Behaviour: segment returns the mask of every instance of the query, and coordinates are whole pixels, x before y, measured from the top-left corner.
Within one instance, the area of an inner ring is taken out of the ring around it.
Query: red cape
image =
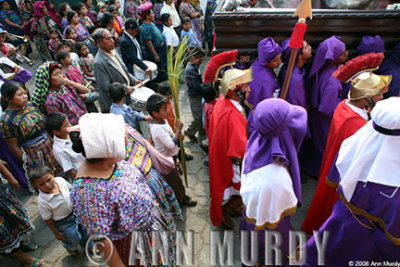
[[[210,215],[213,225],[220,226],[222,218],[222,203],[224,190],[231,186],[233,175],[232,162],[231,157],[239,157],[243,158],[246,150],[247,140],[246,130],[247,128],[247,120],[232,103],[229,99],[221,96],[218,100],[212,113],[209,124],[209,168],[210,190],[211,202],[210,211]]]
[[[334,113],[331,124],[327,142],[322,161],[317,188],[302,226],[301,230],[311,235],[313,230],[318,230],[320,227],[331,214],[332,209],[338,198],[337,192],[336,188],[328,185],[327,182],[327,175],[343,141],[354,134],[359,129],[366,124],[366,121],[346,104],[347,98],[338,104]]]

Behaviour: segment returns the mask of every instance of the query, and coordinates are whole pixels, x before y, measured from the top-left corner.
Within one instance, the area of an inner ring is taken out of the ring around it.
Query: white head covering
[[[372,182],[384,185],[396,187],[400,187],[400,97],[393,97],[377,102],[371,114],[372,120],[360,129],[355,134],[344,141],[340,149],[336,165],[340,175],[341,179],[340,185],[346,199],[350,201],[358,181],[367,182]]]
[[[80,134],[87,159],[106,158],[124,158],[125,154],[125,123],[122,115],[109,114],[92,113],[86,114],[80,118],[79,122]]]

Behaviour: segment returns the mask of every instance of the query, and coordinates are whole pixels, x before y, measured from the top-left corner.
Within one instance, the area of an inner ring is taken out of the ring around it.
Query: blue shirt
[[[165,39],[161,32],[154,23],[149,23],[151,24],[146,23],[142,23],[142,26],[141,24],[142,29],[140,32],[140,37],[142,44],[142,46],[146,48],[146,50],[150,52],[147,45],[146,40],[151,40],[155,50],[156,50],[162,47],[165,42]]]
[[[201,85],[202,81],[200,72],[198,66],[189,62],[188,63],[185,70],[185,79],[188,90],[188,96],[191,97],[202,97],[202,92]]]
[[[110,112],[114,114],[121,114],[123,117],[125,122],[133,127],[137,130],[138,130],[137,124],[138,126],[139,121],[144,121],[144,119],[145,115],[142,113],[134,111],[132,108],[124,104],[125,105],[120,105],[113,103],[110,108]]]
[[[181,31],[181,39],[182,39],[187,36],[188,38],[188,43],[187,43],[189,47],[193,47],[200,46],[200,44],[191,28],[188,32],[184,30]]]

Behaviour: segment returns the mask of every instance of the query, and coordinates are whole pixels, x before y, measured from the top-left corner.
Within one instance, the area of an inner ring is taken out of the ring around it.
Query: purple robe
[[[297,153],[307,131],[307,115],[305,109],[289,104],[285,100],[279,99],[266,99],[259,103],[254,113],[254,130],[248,141],[246,151],[246,158],[242,173],[247,173],[267,165],[273,163],[276,157],[280,157],[289,168],[290,174],[293,184],[293,189],[299,203],[301,203],[301,191],[300,174]]]
[[[395,51],[389,56],[384,60],[380,67],[376,72],[377,74],[392,75],[392,80],[389,87],[388,92],[384,94],[384,97],[387,98],[391,96],[399,96],[400,86],[400,41],[395,47]]]
[[[279,88],[279,85],[276,81],[276,76],[272,68],[265,67],[269,62],[280,54],[282,53],[282,49],[271,37],[267,37],[258,43],[258,56],[256,61],[251,65],[253,76],[253,81],[249,83],[250,89],[249,97],[247,98],[247,102],[253,106],[253,109],[249,112],[248,121],[248,125],[249,133],[253,132],[253,123],[252,114],[258,103],[265,99],[272,97],[275,90]]]
[[[32,73],[29,71],[25,69],[22,69],[19,74],[17,74],[10,80],[15,81],[16,81],[24,85],[24,84],[28,82],[32,76]],[[0,78],[0,80],[4,82],[9,81],[2,78]]]
[[[301,106],[305,108],[308,104],[307,103],[307,90],[305,85],[304,74],[305,76],[305,71],[303,67],[301,68],[296,65],[295,64],[292,74],[290,82],[286,99],[290,104]],[[278,76],[278,81],[282,89],[286,74],[287,66],[286,62],[282,67]]]
[[[373,52],[376,53],[385,52],[385,46],[382,38],[378,35],[375,36],[365,36],[361,39],[360,43],[357,48],[359,55],[363,55],[368,54]]]
[[[375,225],[364,216],[353,213],[351,213],[341,199],[335,205],[331,215],[319,230],[321,241],[322,233],[326,230],[330,232],[325,254],[326,260],[326,266],[330,267],[343,266],[348,266],[348,261],[374,261],[378,262],[385,261],[399,261],[400,257],[400,246],[392,243],[386,235],[382,228]],[[362,182],[358,182],[352,197],[350,203],[364,210],[369,214],[382,220],[385,224],[387,231],[396,238],[400,238],[400,229],[398,226],[400,223],[400,190],[397,191],[391,199],[380,193],[382,192],[390,196],[397,188],[369,182],[366,184]],[[316,244],[314,236],[307,241],[306,245],[307,257],[306,262],[303,266],[318,266],[318,256]],[[361,223],[370,227],[368,228],[360,224]]]
[[[311,140],[306,145],[302,165],[302,169],[309,175],[313,177],[318,177],[321,163],[329,132],[330,125],[334,111],[342,99],[342,85],[340,81],[332,77],[333,72],[339,67],[328,62],[336,60],[345,50],[345,44],[341,41],[339,37],[332,36],[320,44],[316,52],[315,58],[312,66],[309,78],[310,85],[309,104],[310,104],[309,119],[309,124],[311,136]]]
[[[285,101],[281,99],[266,99],[259,103],[254,113],[255,122],[254,127],[254,131],[249,139],[246,150],[246,160],[244,164],[243,173],[248,173],[269,164],[273,163],[276,157],[281,158],[289,168],[290,175],[293,183],[293,190],[300,206],[301,202],[301,191],[300,174],[297,153],[307,130],[307,117],[306,112],[303,108],[289,104]],[[284,216],[280,221],[277,227],[272,231],[278,231],[281,235],[282,240],[283,260],[284,265],[288,265],[289,246],[288,248],[289,231],[293,229],[289,216]],[[258,239],[259,249],[259,255],[258,262],[263,266],[265,260],[264,256],[265,240],[265,235],[264,231],[259,231]],[[254,224],[246,222],[244,212],[242,218],[240,229],[248,231],[248,237],[250,237],[250,231],[255,228]],[[269,230],[266,226],[265,230]]]
[[[290,220],[290,216],[284,216],[281,220],[275,229],[271,230],[267,229],[258,231],[258,261],[257,259],[258,266],[265,266],[265,231],[275,231],[280,233],[281,240],[282,242],[280,248],[282,251],[282,260],[283,266],[289,266],[288,256],[290,255],[289,250],[289,232],[294,229],[292,225]],[[248,241],[250,241],[251,236],[251,231],[254,230],[255,226],[254,224],[250,223],[245,220],[245,212],[243,212],[242,218],[240,224],[240,230],[244,230],[248,231],[247,236]],[[247,251],[249,252],[251,251],[250,242],[248,242],[248,246]],[[248,257],[250,260],[250,252]],[[271,262],[275,262],[274,258]]]
[[[25,175],[25,172],[22,167],[22,163],[11,153],[5,140],[0,136],[0,158],[5,161],[6,161],[8,165],[8,169],[20,185],[21,189],[26,192],[30,192],[29,188],[28,181]]]

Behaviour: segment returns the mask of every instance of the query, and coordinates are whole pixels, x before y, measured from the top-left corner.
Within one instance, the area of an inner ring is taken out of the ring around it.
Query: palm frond
[[[185,67],[184,65],[187,60],[190,56],[189,46],[187,44],[187,36],[181,41],[175,54],[174,53],[174,49],[172,46],[168,47],[167,56],[167,61],[168,79],[171,87],[171,91],[174,102],[174,107],[176,119],[178,121],[182,120],[181,119],[179,100],[179,88],[180,82],[184,72]],[[187,174],[185,154],[183,147],[183,141],[181,138],[179,141],[180,145],[182,167],[184,174],[186,188],[188,185],[187,178]]]

